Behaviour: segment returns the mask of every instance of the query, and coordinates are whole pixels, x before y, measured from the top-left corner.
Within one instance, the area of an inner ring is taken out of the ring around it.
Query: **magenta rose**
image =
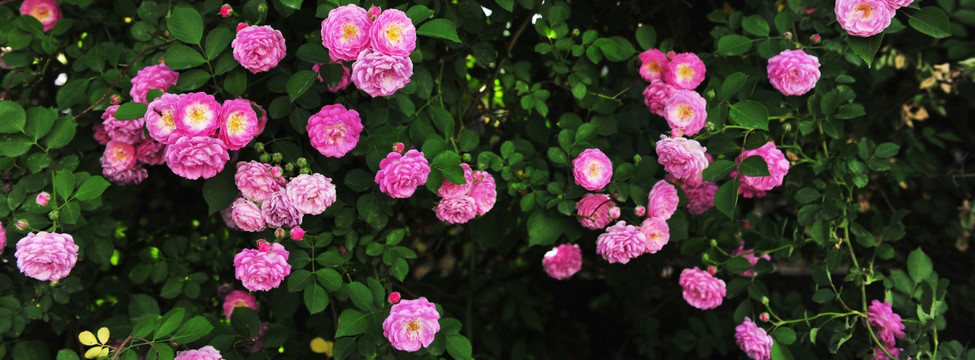
[[[587,228],[595,230],[605,228],[608,223],[613,219],[609,213],[610,208],[617,206],[607,194],[602,194],[586,193],[576,204],[577,217],[581,225]]]
[[[680,276],[679,283],[683,289],[683,298],[693,307],[703,310],[708,310],[720,306],[726,293],[726,286],[724,281],[714,277],[706,271],[695,268],[687,268],[682,271]]]
[[[302,220],[303,214],[298,211],[288,198],[285,191],[277,191],[270,196],[267,200],[261,203],[261,210],[267,227],[274,228],[282,227],[286,228],[290,228],[301,224]]]
[[[218,122],[219,128],[218,136],[224,143],[229,150],[237,150],[244,147],[258,135],[259,125],[258,116],[251,106],[250,100],[237,99],[232,100],[227,100],[222,104]]]
[[[179,351],[173,360],[223,360],[222,356],[218,350],[209,345],[207,345],[199,349]]]
[[[174,114],[175,127],[180,133],[192,136],[212,136],[220,126],[221,105],[217,102],[213,96],[202,92],[195,92],[181,95],[176,107]]]
[[[639,56],[641,63],[639,70],[640,76],[647,82],[653,83],[662,80],[669,63],[666,54],[655,48],[644,51]]]
[[[330,10],[328,16],[322,23],[321,28],[322,44],[329,51],[329,55],[333,60],[340,60],[349,61],[356,60],[360,53],[367,49],[370,44],[370,30],[372,23],[365,9],[353,4],[349,4]]]
[[[150,137],[163,144],[172,144],[182,136],[181,132],[177,131],[176,122],[176,111],[181,96],[173,94],[164,93],[149,103],[147,112],[144,118]]]
[[[785,50],[768,60],[767,73],[771,84],[784,95],[802,95],[814,88],[820,76],[819,63],[817,57],[808,54],[802,50]]]
[[[222,170],[229,159],[229,155],[222,141],[218,139],[207,137],[193,137],[187,136],[166,147],[166,163],[174,173],[187,179],[194,180],[201,178],[207,179],[213,177]]]
[[[416,30],[410,18],[402,11],[395,9],[387,9],[380,14],[374,21],[369,31],[370,42],[372,49],[390,56],[408,57],[415,48],[416,44]]]
[[[657,81],[646,87],[643,93],[645,105],[649,108],[651,112],[662,117],[666,117],[665,105],[670,98],[678,89],[674,86],[670,85],[663,81]]]
[[[253,73],[265,72],[277,66],[279,61],[285,57],[286,53],[286,46],[284,38],[280,31],[274,29],[267,25],[262,26],[249,26],[238,31],[235,38],[231,43],[234,58],[246,69]]]
[[[693,90],[701,84],[705,77],[706,69],[704,64],[696,54],[692,53],[681,53],[675,55],[668,63],[664,78],[667,83],[679,89]]]
[[[703,213],[714,206],[714,197],[719,185],[709,181],[703,181],[699,184],[695,185],[683,184],[682,188],[689,201],[687,205],[688,211],[692,214],[698,215]]]
[[[30,233],[17,242],[15,256],[17,260],[17,266],[21,273],[29,277],[42,281],[58,281],[69,275],[77,261],[79,248],[75,243],[71,235],[57,233],[40,232],[36,233]]]
[[[764,196],[765,192],[774,188],[782,184],[785,176],[790,168],[790,162],[786,159],[784,155],[771,141],[758,148],[744,151],[737,159],[738,163],[751,156],[760,156],[766,163],[770,174],[766,176],[750,176],[740,175],[741,183],[740,188],[741,192],[745,197]],[[731,178],[739,177],[739,171],[735,170],[730,173]]]
[[[473,198],[469,196],[464,195],[460,196],[442,198],[438,203],[435,209],[436,216],[441,221],[453,224],[461,224],[469,221],[477,216],[477,206]]]
[[[706,100],[695,91],[687,90],[677,90],[672,95],[665,103],[664,116],[672,130],[671,135],[675,137],[684,135],[688,136],[692,136],[698,133],[704,128],[707,118]]]
[[[372,97],[391,95],[408,84],[413,74],[413,64],[409,57],[403,56],[399,57],[386,55],[378,52],[367,50],[361,53],[352,66],[352,82],[360,89]]]
[[[425,297],[414,300],[402,300],[391,307],[390,312],[382,324],[383,334],[397,350],[411,352],[427,347],[434,341],[436,333],[440,330],[439,319],[440,315],[434,304],[429,302]]]
[[[423,153],[411,148],[406,153],[401,155],[399,152],[391,152],[379,163],[380,169],[375,176],[375,181],[379,186],[381,191],[394,198],[408,198],[413,195],[417,187],[426,183],[429,174],[431,170]]]
[[[271,194],[278,191],[284,187],[286,183],[283,177],[275,177],[272,171],[271,165],[262,163],[255,161],[238,162],[236,166],[235,183],[237,187],[241,192],[244,198],[250,199],[256,202],[262,202],[269,198]]]
[[[880,33],[890,25],[891,21],[895,14],[895,11],[886,0],[836,0],[834,9],[837,20],[843,29],[847,31],[850,35],[860,37],[869,37]]]
[[[41,23],[45,32],[49,31],[53,28],[57,21],[61,19],[62,15],[61,10],[56,0],[24,0],[20,7],[20,14],[34,17]]]
[[[597,241],[597,253],[610,263],[618,263],[625,264],[642,254],[646,251],[647,241],[646,236],[642,233],[638,227],[626,224],[626,222],[621,220],[614,225],[606,229],[606,232],[598,236]]]
[[[243,286],[251,291],[267,291],[278,287],[283,279],[291,273],[291,266],[287,261],[289,254],[280,243],[270,244],[263,243],[258,249],[244,249],[234,257],[235,277],[242,282]]]
[[[289,201],[296,210],[303,214],[317,215],[323,212],[336,201],[336,189],[329,178],[317,173],[315,174],[301,174],[291,179],[286,188],[285,192]]]
[[[657,252],[669,242],[669,226],[665,220],[661,218],[648,218],[643,221],[641,225],[640,230],[645,236],[647,240],[646,252],[652,254]]]
[[[138,164],[127,169],[117,170],[108,170],[103,168],[103,176],[116,185],[124,186],[138,184],[147,178],[148,174],[146,169],[142,164]]]
[[[266,224],[263,214],[258,206],[249,200],[242,198],[237,198],[231,206],[232,210],[232,220],[241,231],[254,232],[262,231],[266,228]]]
[[[354,148],[358,144],[360,132],[363,128],[358,112],[354,110],[348,110],[341,104],[323,106],[320,111],[309,118],[306,129],[309,135],[311,145],[323,155],[329,157],[342,157]]]
[[[583,151],[573,160],[573,172],[575,183],[588,190],[595,191],[599,190],[606,186],[611,180],[613,173],[613,167],[609,158],[600,149],[591,148]]]
[[[254,310],[258,310],[258,305],[254,296],[249,293],[244,291],[236,290],[227,295],[224,299],[222,307],[226,318],[230,319],[235,308],[240,307],[246,307]]]
[[[492,209],[496,202],[497,198],[496,182],[490,173],[483,171],[476,171],[472,173],[474,181],[471,188],[470,196],[474,199],[478,215],[483,215]]]
[[[464,179],[466,181],[462,184],[455,184],[448,179],[444,179],[438,191],[438,195],[445,198],[449,197],[466,196],[470,194],[474,181],[473,172],[469,165],[465,163],[461,163],[460,166],[464,172]]]
[[[701,146],[696,140],[692,140],[681,137],[671,138],[661,134],[661,140],[657,142],[655,148],[659,164],[663,165],[665,170],[675,178],[690,184],[699,184],[702,180],[702,176],[703,170],[707,168],[709,163],[705,156],[706,148]]]
[[[757,326],[750,318],[746,317],[744,321],[735,328],[735,334],[736,342],[741,350],[745,352],[751,360],[769,360],[771,357],[771,349],[774,343],[772,337],[767,334],[765,330]]]
[[[151,139],[147,139],[136,147],[136,157],[139,162],[149,165],[160,165],[165,163],[165,151],[166,145]]]
[[[554,279],[561,280],[567,279],[576,273],[581,270],[582,262],[581,250],[577,244],[563,244],[552,249],[544,255],[542,263],[547,274]]]
[[[902,322],[900,316],[892,311],[892,307],[890,303],[873,300],[867,310],[867,322],[874,331],[877,337],[884,345],[891,346],[895,345],[896,339],[903,339],[905,336],[904,330],[905,326]]]
[[[119,141],[109,141],[101,158],[100,162],[104,171],[112,172],[116,172],[132,168],[137,163],[136,148],[127,143]]]
[[[666,220],[670,218],[676,210],[679,202],[679,197],[676,188],[665,180],[659,180],[652,188],[648,196],[647,216],[651,218],[659,218]]]
[[[134,102],[147,103],[146,97],[149,90],[154,89],[160,90],[164,92],[171,86],[177,84],[179,73],[171,69],[166,64],[150,65],[139,70],[136,76],[131,79],[132,88],[130,90],[130,95]]]

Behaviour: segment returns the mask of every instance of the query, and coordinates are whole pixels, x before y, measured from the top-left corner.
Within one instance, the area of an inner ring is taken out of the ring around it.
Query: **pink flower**
[[[219,13],[221,17],[227,17],[231,16],[232,7],[228,5],[224,5],[220,7]]]
[[[360,89],[372,97],[391,95],[408,84],[413,74],[413,64],[409,57],[403,56],[399,57],[386,55],[378,52],[367,50],[362,52],[352,66],[352,82]]]
[[[785,50],[769,59],[767,69],[767,74],[772,85],[784,95],[802,95],[814,88],[820,76],[820,65],[817,57],[808,54],[801,50]]]
[[[665,180],[659,180],[652,188],[648,196],[648,217],[653,218],[659,218],[666,220],[670,218],[676,210],[680,199],[679,198],[676,188]]]
[[[496,183],[493,177],[490,173],[483,171],[475,171],[473,174],[474,181],[472,185],[470,195],[474,200],[477,210],[477,215],[483,215],[492,209],[496,202],[497,194],[496,187]]]
[[[238,227],[233,218],[233,204],[220,211],[220,215],[226,226],[232,230],[236,230],[238,231],[243,230]]]
[[[29,277],[42,281],[58,281],[69,275],[77,260],[79,247],[75,243],[71,235],[57,233],[40,232],[36,233],[30,233],[17,242],[15,255],[20,272]]]
[[[902,7],[905,7],[911,4],[915,0],[886,0],[887,4],[893,9],[898,9]]]
[[[58,5],[56,0],[24,0],[20,7],[20,14],[32,16],[38,20],[42,25],[45,32],[50,31],[54,26],[57,21],[61,19],[62,15],[60,7]]]
[[[890,25],[895,12],[887,1],[883,0],[837,0],[834,9],[837,20],[843,29],[853,36],[864,37],[872,36],[880,33]]]
[[[135,144],[140,142],[145,138],[142,129],[145,122],[143,118],[125,121],[117,120],[114,116],[119,106],[113,105],[106,108],[102,115],[104,129],[110,140],[125,142],[131,144]]]
[[[303,239],[305,235],[305,231],[300,227],[296,226],[290,230],[289,236],[292,240],[299,241],[303,240]]]
[[[699,184],[695,185],[683,184],[682,188],[689,201],[687,208],[690,213],[696,215],[701,214],[714,206],[714,196],[719,186],[709,181],[703,181]]]
[[[199,349],[191,350],[187,350],[178,352],[174,360],[221,360],[223,359],[221,355],[218,350],[209,345],[207,345]]]
[[[134,102],[147,103],[146,96],[150,89],[157,89],[164,92],[171,86],[177,84],[179,73],[171,69],[165,64],[154,65],[148,66],[138,71],[136,76],[131,79],[132,88],[130,90],[130,95]]]
[[[581,251],[578,245],[574,244],[563,244],[552,249],[545,254],[542,263],[547,274],[554,279],[561,280],[567,279],[576,273],[581,270],[582,262],[582,258]]]
[[[646,253],[654,254],[663,248],[669,241],[669,226],[665,220],[661,218],[655,218],[651,217],[644,220],[641,225],[640,230],[645,236],[647,240]]]
[[[48,205],[51,197],[49,193],[45,192],[41,192],[36,195],[35,199],[35,203],[39,206],[44,207]]]
[[[132,168],[137,163],[136,148],[127,143],[119,141],[109,141],[100,160],[104,172],[116,172]]]
[[[372,23],[365,9],[353,4],[343,6],[330,10],[327,18],[322,22],[321,33],[323,46],[328,49],[330,57],[334,60],[343,60],[348,61],[355,60],[359,55],[370,46],[370,30]]]
[[[692,136],[698,133],[705,125],[707,118],[706,100],[695,91],[687,90],[677,90],[672,95],[665,103],[664,116],[672,130],[671,135],[675,137],[685,135]]]
[[[893,347],[897,339],[902,339],[906,336],[903,330],[905,326],[901,321],[901,317],[892,311],[891,303],[885,302],[881,302],[877,300],[873,300],[867,310],[867,321],[869,325],[874,331],[878,339],[886,346]]]
[[[701,146],[696,140],[692,140],[681,137],[670,138],[661,134],[661,140],[657,142],[655,148],[659,164],[663,165],[665,170],[675,178],[690,184],[699,184],[702,180],[702,176],[703,170],[707,168],[709,163],[705,156],[706,148]]]
[[[680,276],[679,283],[683,289],[683,298],[693,307],[703,310],[713,309],[720,306],[726,293],[725,281],[714,277],[706,271],[695,268],[688,268],[683,270]]]
[[[438,195],[444,198],[450,197],[467,196],[470,194],[474,181],[473,172],[469,165],[465,163],[461,163],[459,166],[463,169],[465,182],[462,184],[455,184],[448,179],[444,179],[443,182],[438,190]]]
[[[754,254],[754,249],[744,250],[744,241],[740,241],[740,247],[733,252],[732,253],[733,256],[740,255],[747,260],[753,267],[744,271],[739,275],[746,277],[753,277],[757,275],[754,270],[754,266],[758,263],[758,259],[764,259],[770,262],[771,258],[768,254],[764,254],[759,257]]]
[[[780,152],[772,142],[768,142],[759,148],[743,151],[737,159],[738,163],[751,156],[759,156],[763,158],[768,166],[769,176],[749,176],[741,175],[741,180],[740,191],[745,197],[764,196],[764,192],[772,189],[782,184],[784,177],[788,172],[790,164],[781,151]],[[739,171],[733,170],[730,175],[732,178],[739,177]]]
[[[327,90],[333,93],[336,93],[343,90],[348,87],[349,84],[351,84],[351,72],[349,68],[341,63],[337,63],[342,67],[343,71],[343,75],[337,84],[333,87],[326,83]],[[319,72],[320,67],[325,64],[319,63],[313,64],[312,70],[319,74],[316,79],[320,82],[325,83],[325,81]]]
[[[284,191],[278,191],[271,194],[269,198],[261,204],[261,210],[267,227],[275,228],[280,227],[293,227],[301,224],[303,214],[298,211],[293,204],[289,201],[288,197]]]
[[[272,167],[268,164],[261,163],[256,161],[238,162],[236,166],[235,183],[237,187],[241,192],[244,198],[250,199],[256,202],[262,202],[269,198],[271,194],[283,188],[286,184],[284,179],[274,177],[271,171]]]
[[[20,220],[19,220],[15,223],[15,227],[20,231],[25,231],[29,228],[29,224],[26,220],[22,219]]]
[[[390,152],[379,164],[380,169],[375,176],[375,181],[379,186],[381,191],[394,198],[408,198],[413,195],[417,187],[426,183],[429,174],[431,170],[426,159],[422,152],[412,149],[402,155],[397,152]]]
[[[373,49],[386,55],[404,57],[408,57],[415,48],[416,44],[416,30],[411,20],[407,17],[405,13],[396,9],[387,9],[378,16],[373,23],[369,31],[370,43]]]
[[[646,87],[643,93],[644,97],[645,105],[649,108],[652,113],[662,117],[666,117],[665,105],[670,98],[678,89],[675,87],[662,81],[652,83]]]
[[[681,53],[673,56],[668,65],[664,77],[666,82],[680,89],[693,90],[702,83],[705,77],[706,69],[703,63],[695,53]]]
[[[0,224],[0,253],[2,253],[6,246],[7,240],[6,235],[6,231],[1,221]]]
[[[249,25],[245,23],[242,22],[238,24],[236,28],[236,32],[238,33],[242,30],[248,27]]]
[[[746,317],[744,321],[735,328],[735,335],[736,341],[740,349],[746,353],[748,357],[754,360],[770,360],[770,352],[773,345],[773,339],[767,334],[765,330],[757,326],[750,318]]]
[[[183,134],[194,136],[212,136],[220,126],[221,105],[217,102],[213,96],[202,92],[197,92],[181,95],[174,113],[174,118],[176,129]]]
[[[329,178],[323,175],[315,173],[316,174],[301,174],[291,179],[287,186],[285,191],[289,203],[292,204],[297,211],[303,214],[318,215],[323,212],[336,201],[336,189]]]
[[[249,26],[238,31],[235,38],[231,43],[234,58],[246,69],[253,73],[265,72],[277,66],[279,61],[285,57],[286,53],[286,46],[284,38],[280,31],[274,29],[270,26],[265,25],[263,26]]]
[[[465,195],[463,196],[449,197],[443,198],[439,201],[435,209],[436,216],[441,221],[453,224],[461,224],[469,221],[477,216],[478,210],[474,198]]]
[[[435,335],[440,329],[439,320],[440,316],[434,304],[429,302],[425,297],[414,300],[402,300],[391,307],[389,316],[384,320],[382,325],[384,335],[391,343],[394,348],[402,351],[413,352],[428,346],[433,342]]]
[[[251,106],[250,100],[237,99],[232,100],[226,100],[222,105],[218,123],[220,124],[218,136],[224,143],[229,150],[237,150],[247,145],[258,133],[259,125],[259,121],[256,113]]]
[[[605,228],[607,224],[612,220],[608,210],[616,205],[607,194],[602,194],[586,193],[576,204],[577,218],[584,227],[595,230]]]
[[[233,221],[240,230],[251,232],[263,231],[266,227],[266,223],[263,214],[258,206],[249,200],[242,198],[237,198],[232,205],[232,217]]]
[[[645,215],[646,213],[646,207],[645,207],[641,205],[637,205],[634,209],[634,213],[636,216],[641,217]]]
[[[655,48],[644,51],[639,55],[642,64],[639,69],[639,73],[643,80],[652,83],[663,79],[664,75],[669,63],[666,54]]]
[[[135,152],[137,160],[148,165],[159,165],[165,163],[165,153],[166,145],[156,141],[150,138],[145,140],[137,146]]]
[[[646,251],[647,241],[646,236],[642,233],[638,227],[626,224],[626,222],[621,220],[614,225],[606,229],[606,232],[598,236],[597,241],[597,253],[610,263],[617,263],[626,264],[632,259],[642,254]]]
[[[599,149],[591,148],[585,150],[576,157],[573,161],[573,172],[575,183],[588,190],[595,191],[599,190],[606,186],[611,180],[613,173],[613,167],[609,158]]]
[[[93,126],[93,138],[101,145],[105,145],[112,139],[108,135],[104,128],[104,125],[100,123],[94,123]]]
[[[280,243],[275,243],[260,250],[252,249],[244,249],[234,257],[235,277],[242,282],[243,286],[251,291],[267,291],[278,287],[283,279],[291,273],[291,266],[287,261],[289,254]]]
[[[354,148],[358,144],[360,132],[363,128],[358,112],[354,110],[348,110],[341,104],[323,106],[320,111],[310,117],[306,128],[312,145],[323,155],[330,157],[342,157]]]
[[[140,164],[126,169],[118,170],[112,170],[103,168],[103,175],[109,180],[117,185],[125,186],[128,185],[138,184],[147,178],[148,174],[146,169]]]
[[[254,310],[258,310],[258,305],[254,296],[244,291],[236,290],[227,295],[222,306],[226,318],[230,319],[235,308],[240,307],[246,307]]]
[[[166,163],[174,173],[187,179],[194,180],[201,178],[207,179],[213,177],[222,170],[229,159],[229,155],[222,141],[218,139],[207,137],[193,137],[185,136],[166,148]]]
[[[150,137],[164,144],[173,144],[181,135],[176,126],[176,108],[179,103],[180,95],[164,93],[149,103],[145,118],[146,127],[149,133]]]

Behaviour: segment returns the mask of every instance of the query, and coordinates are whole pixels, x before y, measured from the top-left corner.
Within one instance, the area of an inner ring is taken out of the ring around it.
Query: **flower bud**
[[[642,156],[638,154],[635,154],[633,158],[634,165],[638,165],[642,160]]]
[[[49,212],[49,219],[51,219],[53,221],[57,221],[59,218],[59,211],[57,210],[53,210]],[[19,225],[18,228],[19,230]]]
[[[219,15],[223,17],[228,17],[231,15],[232,11],[232,7],[226,4],[225,4],[220,8]]]
[[[304,157],[300,157],[296,160],[295,164],[299,167],[307,167],[308,165],[307,161]]]
[[[292,228],[290,232],[290,238],[293,240],[297,241],[301,241],[305,235],[305,232],[301,227],[297,226],[293,228]]]
[[[466,162],[470,162],[472,159],[472,157],[470,153],[465,153],[463,154],[462,155],[462,161],[466,163]]]
[[[743,223],[743,227],[746,229],[750,228],[750,224],[746,219]]]
[[[272,157],[272,161],[276,163],[283,161],[283,155],[280,153],[276,152],[271,155]]]
[[[261,142],[256,142],[254,145],[255,151],[262,153],[265,151],[265,145]]]
[[[116,94],[115,94],[111,96],[110,99],[111,104],[116,105],[121,104],[122,100],[122,98],[120,95]]]
[[[281,167],[279,166],[273,166],[270,171],[273,177],[277,178],[281,178],[283,176],[283,172]]]
[[[761,301],[763,305],[767,305],[769,304],[769,300],[768,297],[764,296],[761,299]]]
[[[644,206],[640,205],[639,205],[635,207],[634,211],[635,215],[641,217],[645,215],[646,213],[646,209]]]
[[[294,165],[290,163],[286,164],[285,163],[284,169],[286,172],[291,173],[294,171]]]
[[[790,32],[786,32],[782,35],[784,40],[791,40],[793,38],[793,34]]]
[[[392,151],[399,153],[403,152],[405,148],[404,144],[400,142],[396,142],[392,147]]]
[[[766,312],[764,312],[759,315],[759,319],[764,322],[768,322],[770,319],[769,314]]]
[[[286,234],[284,229],[279,227],[274,230],[274,235],[277,240],[281,240],[281,239],[285,238]]]
[[[615,206],[612,206],[608,211],[609,216],[614,219],[616,219],[620,217],[620,213],[621,211],[619,207]]]
[[[810,37],[810,41],[814,44],[819,44],[821,41],[821,37],[819,34],[815,34]]]
[[[388,296],[388,301],[392,304],[397,304],[401,299],[401,295],[397,292],[393,291],[395,292],[391,292]]]
[[[714,275],[716,274],[717,270],[715,266],[708,266],[708,270],[707,268],[709,274]]]
[[[38,194],[37,195],[35,199],[36,204],[42,207],[46,206],[49,204],[50,194],[46,192],[42,192]]]
[[[264,239],[259,239],[257,242],[257,246],[259,251],[267,253],[270,252],[272,246]]]
[[[245,23],[240,23],[237,25],[236,32],[242,31],[241,30],[243,29],[248,27],[249,26]]]
[[[269,163],[271,160],[271,155],[267,153],[262,153],[259,158],[260,162],[267,163]]]
[[[373,6],[369,8],[368,13],[370,20],[374,20],[381,14],[381,10],[378,6]]]

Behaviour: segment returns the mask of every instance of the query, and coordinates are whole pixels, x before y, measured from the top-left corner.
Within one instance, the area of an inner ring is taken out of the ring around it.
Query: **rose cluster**
[[[114,117],[120,105],[111,105],[102,114],[103,122],[93,125],[95,140],[106,147],[100,160],[104,177],[119,185],[128,185],[141,183],[148,175],[145,165],[158,165],[165,162],[166,145],[144,135],[143,126],[145,122],[144,118],[125,121],[119,120]]]
[[[373,97],[391,95],[409,83],[413,73],[413,64],[409,56],[416,47],[416,28],[403,11],[395,9],[387,9],[381,12],[375,7],[368,12],[363,8],[353,4],[332,9],[321,25],[322,45],[329,50],[330,57],[333,62],[352,61],[351,80],[357,87]]]
[[[251,291],[267,291],[278,287],[283,279],[291,273],[291,267],[287,260],[290,253],[279,243],[270,244],[262,239],[257,242],[259,249],[244,249],[234,256],[235,277],[242,282],[243,286]]]
[[[864,37],[869,37],[880,33],[890,25],[893,18],[896,14],[896,9],[910,5],[914,0],[836,0],[834,9],[837,20],[843,29],[853,36]]]
[[[320,174],[301,174],[286,181],[279,167],[254,161],[238,163],[235,178],[235,183],[242,196],[233,202],[231,216],[236,226],[241,230],[251,232],[262,231],[267,228],[294,228],[301,224],[304,215],[319,215],[336,201],[336,189],[330,178]]]
[[[671,136],[691,136],[697,134],[705,126],[707,117],[706,100],[694,90],[702,83],[705,77],[706,69],[703,63],[697,55],[693,53],[665,54],[657,49],[650,49],[640,54],[641,65],[639,71],[642,78],[646,81],[651,83],[644,91],[645,103],[653,113],[665,118],[671,129]]]
[[[435,207],[436,216],[442,221],[453,224],[462,224],[467,222],[479,215],[484,215],[493,208],[497,197],[496,184],[492,175],[484,171],[473,171],[467,163],[459,164],[463,168],[465,184],[455,184],[445,178],[438,191],[438,195],[442,198]]]
[[[866,324],[870,326],[888,353],[897,358],[902,349],[896,347],[896,340],[905,338],[905,334],[903,331],[905,327],[901,320],[900,316],[892,311],[891,303],[872,300],[871,305],[868,306]],[[876,347],[874,353],[875,360],[888,358],[882,348]]]

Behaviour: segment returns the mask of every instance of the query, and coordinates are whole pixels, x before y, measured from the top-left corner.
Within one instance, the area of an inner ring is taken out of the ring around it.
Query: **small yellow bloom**
[[[333,349],[334,343],[331,341],[327,341],[320,337],[317,337],[311,340],[310,345],[311,350],[316,353],[325,354],[329,357],[333,357]]]

